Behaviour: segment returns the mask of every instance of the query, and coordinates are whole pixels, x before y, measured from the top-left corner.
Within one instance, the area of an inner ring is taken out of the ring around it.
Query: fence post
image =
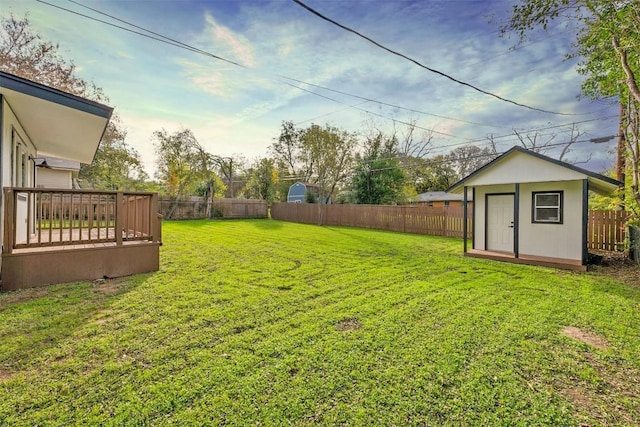
[[[450,235],[447,233],[447,208],[445,207],[442,208],[443,214],[443,223],[442,236],[448,237],[446,236]]]
[[[407,205],[401,207],[401,208],[403,219],[403,233],[406,233],[406,217],[407,211],[406,213]]]
[[[159,225],[159,221],[158,216],[159,215],[158,208],[158,195],[159,194],[155,193],[151,195],[149,202],[150,203],[149,210],[149,231],[151,235],[150,237],[152,242],[160,241],[159,233],[161,232]]]

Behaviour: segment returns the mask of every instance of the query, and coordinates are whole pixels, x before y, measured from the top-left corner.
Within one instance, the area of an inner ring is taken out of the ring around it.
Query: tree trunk
[[[636,102],[640,104],[640,89],[637,84],[635,76],[628,63],[626,51],[620,47],[619,42],[614,36],[612,42],[614,48],[618,54],[620,58],[620,62],[623,69],[627,77],[625,81],[629,89],[631,95],[632,95]]]

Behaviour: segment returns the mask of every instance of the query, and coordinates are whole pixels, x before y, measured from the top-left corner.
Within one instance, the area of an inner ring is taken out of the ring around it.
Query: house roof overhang
[[[460,194],[448,193],[444,191],[435,191],[431,192],[427,192],[418,194],[415,196],[410,197],[410,200],[417,202],[428,202],[451,201],[463,201],[463,196]]]
[[[623,184],[619,181],[549,157],[523,148],[518,146],[515,146],[489,163],[480,168],[451,186],[445,191],[453,193],[461,193],[465,186],[469,186],[503,184],[518,182],[546,182],[581,179],[587,179],[589,183],[589,189],[597,193],[605,195],[610,194]],[[528,176],[522,179],[517,176],[511,176],[512,180],[497,180],[493,182],[489,181],[483,179],[494,170],[520,154],[523,154],[533,159],[541,160],[557,167],[558,173],[533,176],[531,175],[536,175],[536,171],[528,171]]]
[[[91,163],[113,111],[112,107],[61,91],[8,73],[0,72],[0,93],[6,101],[36,148],[38,156],[56,157],[83,163]]]

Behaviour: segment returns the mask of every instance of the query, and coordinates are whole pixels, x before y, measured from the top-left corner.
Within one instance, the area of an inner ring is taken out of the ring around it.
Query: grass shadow
[[[155,273],[147,273],[138,275],[105,280],[76,282],[21,290],[0,294],[0,368],[5,372],[16,372],[29,365],[44,352],[59,345],[75,333],[77,329],[83,326],[98,314],[139,286]]]

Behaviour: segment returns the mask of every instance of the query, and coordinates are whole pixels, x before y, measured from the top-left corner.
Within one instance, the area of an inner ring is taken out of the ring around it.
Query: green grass
[[[0,295],[0,425],[385,425],[505,425],[634,425],[640,423],[640,290],[601,275],[571,273],[462,257],[460,240],[334,227],[318,227],[266,220],[164,222],[160,272],[110,281],[61,285]],[[560,333],[566,325],[577,327],[606,339],[609,347],[601,350]]]

